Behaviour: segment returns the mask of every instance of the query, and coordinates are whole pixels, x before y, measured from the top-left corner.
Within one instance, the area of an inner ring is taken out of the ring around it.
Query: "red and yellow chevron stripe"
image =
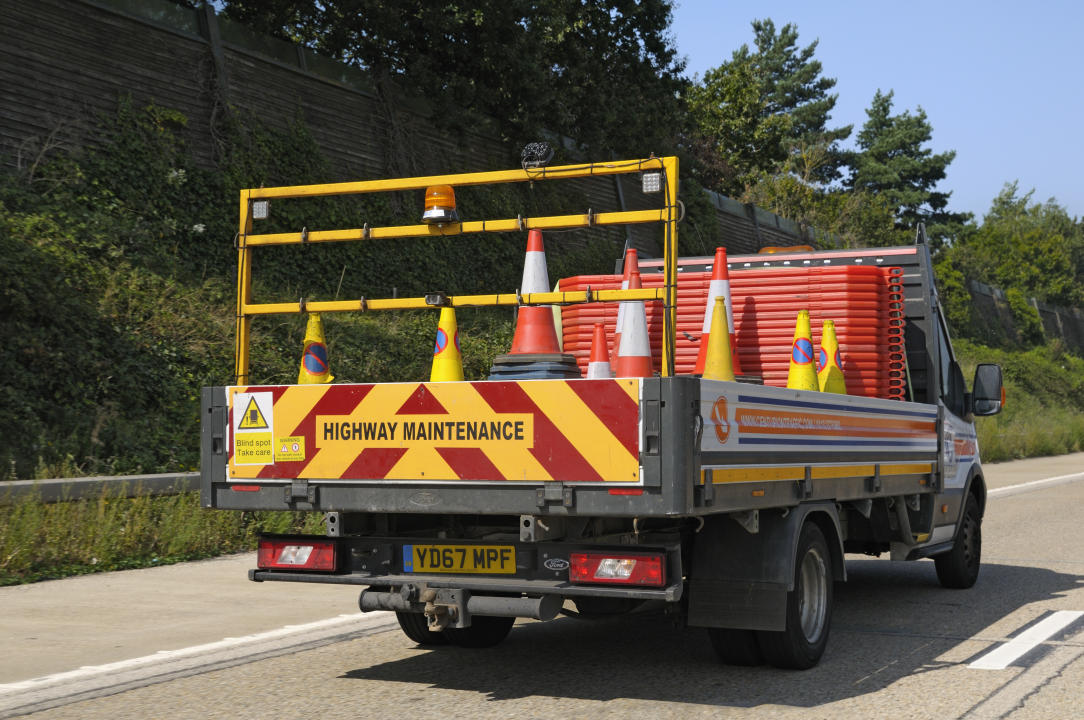
[[[230,479],[295,479],[491,481],[639,482],[639,380],[633,379],[610,380],[557,380],[234,387],[227,391],[230,418],[229,473]],[[236,449],[253,436],[238,425],[250,397],[269,397],[274,406],[267,431],[273,438],[273,461],[265,464],[236,463]]]

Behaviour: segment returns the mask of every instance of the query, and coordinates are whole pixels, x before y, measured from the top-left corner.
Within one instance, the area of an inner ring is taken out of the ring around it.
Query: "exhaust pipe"
[[[520,617],[541,620],[552,620],[563,606],[563,598],[558,595],[544,595],[540,598],[502,597],[471,595],[466,600],[466,612],[471,615],[513,617]],[[396,593],[366,589],[359,596],[359,606],[362,612],[385,610],[420,613],[424,612],[426,603],[408,599],[410,594]]]

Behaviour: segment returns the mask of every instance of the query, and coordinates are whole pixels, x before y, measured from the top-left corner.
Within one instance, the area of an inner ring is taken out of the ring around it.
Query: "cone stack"
[[[545,306],[523,306],[518,309],[517,323],[510,354],[555,354],[561,352],[557,339],[552,308]],[[527,248],[520,292],[524,294],[549,292],[549,282],[542,233],[538,229],[529,231]]]
[[[329,368],[328,357],[321,317],[318,313],[309,313],[304,341],[303,354],[299,369],[298,384],[318,384],[329,383],[335,378],[331,374]]]
[[[711,335],[705,335],[702,341],[702,348],[710,338],[710,345],[707,349],[702,376],[706,379],[732,381],[736,380],[732,360],[733,356],[730,343],[731,333],[727,324],[728,316],[725,298],[721,295],[717,295],[714,302],[711,325],[709,329]]]
[[[623,266],[623,274],[620,289],[625,290],[629,289],[629,284],[632,270],[636,268],[638,273],[638,256],[636,248],[626,248]],[[610,354],[610,359],[611,365],[616,364],[616,359],[620,344],[620,340],[623,324],[625,303],[621,302],[618,306],[613,345]]]
[[[434,349],[430,381],[434,382],[447,381],[459,381],[464,379],[462,364],[462,358],[454,308],[446,307],[441,309]]]
[[[721,297],[725,299],[726,320],[729,336],[729,345],[732,355],[732,368],[735,373],[741,372],[736,352],[737,347],[726,251],[724,247],[716,247],[702,325],[700,345],[693,374],[703,374],[710,344],[710,334],[713,330],[713,317],[716,298]]]
[[[626,301],[621,304],[625,306],[622,331],[615,372],[616,377],[652,377],[652,363],[644,305],[643,301]],[[641,289],[641,281],[638,269],[634,268],[630,275],[629,289]]]
[[[558,342],[553,308],[545,306],[519,306],[516,327],[511,349],[509,353],[495,357],[487,379],[496,380],[582,378],[583,374],[573,354],[563,354]],[[548,274],[541,230],[529,230],[524,267],[520,292],[524,294],[545,293],[549,291]]]

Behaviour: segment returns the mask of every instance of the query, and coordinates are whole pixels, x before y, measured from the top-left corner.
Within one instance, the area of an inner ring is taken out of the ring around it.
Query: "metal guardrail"
[[[200,472],[155,474],[11,481],[0,483],[0,506],[11,505],[28,496],[50,503],[101,497],[103,490],[108,490],[110,497],[131,497],[146,495],[159,496],[179,494],[184,492],[199,491]]]

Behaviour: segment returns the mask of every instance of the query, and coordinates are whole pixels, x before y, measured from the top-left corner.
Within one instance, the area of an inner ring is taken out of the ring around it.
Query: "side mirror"
[[[1001,367],[995,364],[979,364],[976,369],[973,383],[972,404],[973,414],[977,416],[989,416],[1001,412],[1004,401],[1004,392]]]

